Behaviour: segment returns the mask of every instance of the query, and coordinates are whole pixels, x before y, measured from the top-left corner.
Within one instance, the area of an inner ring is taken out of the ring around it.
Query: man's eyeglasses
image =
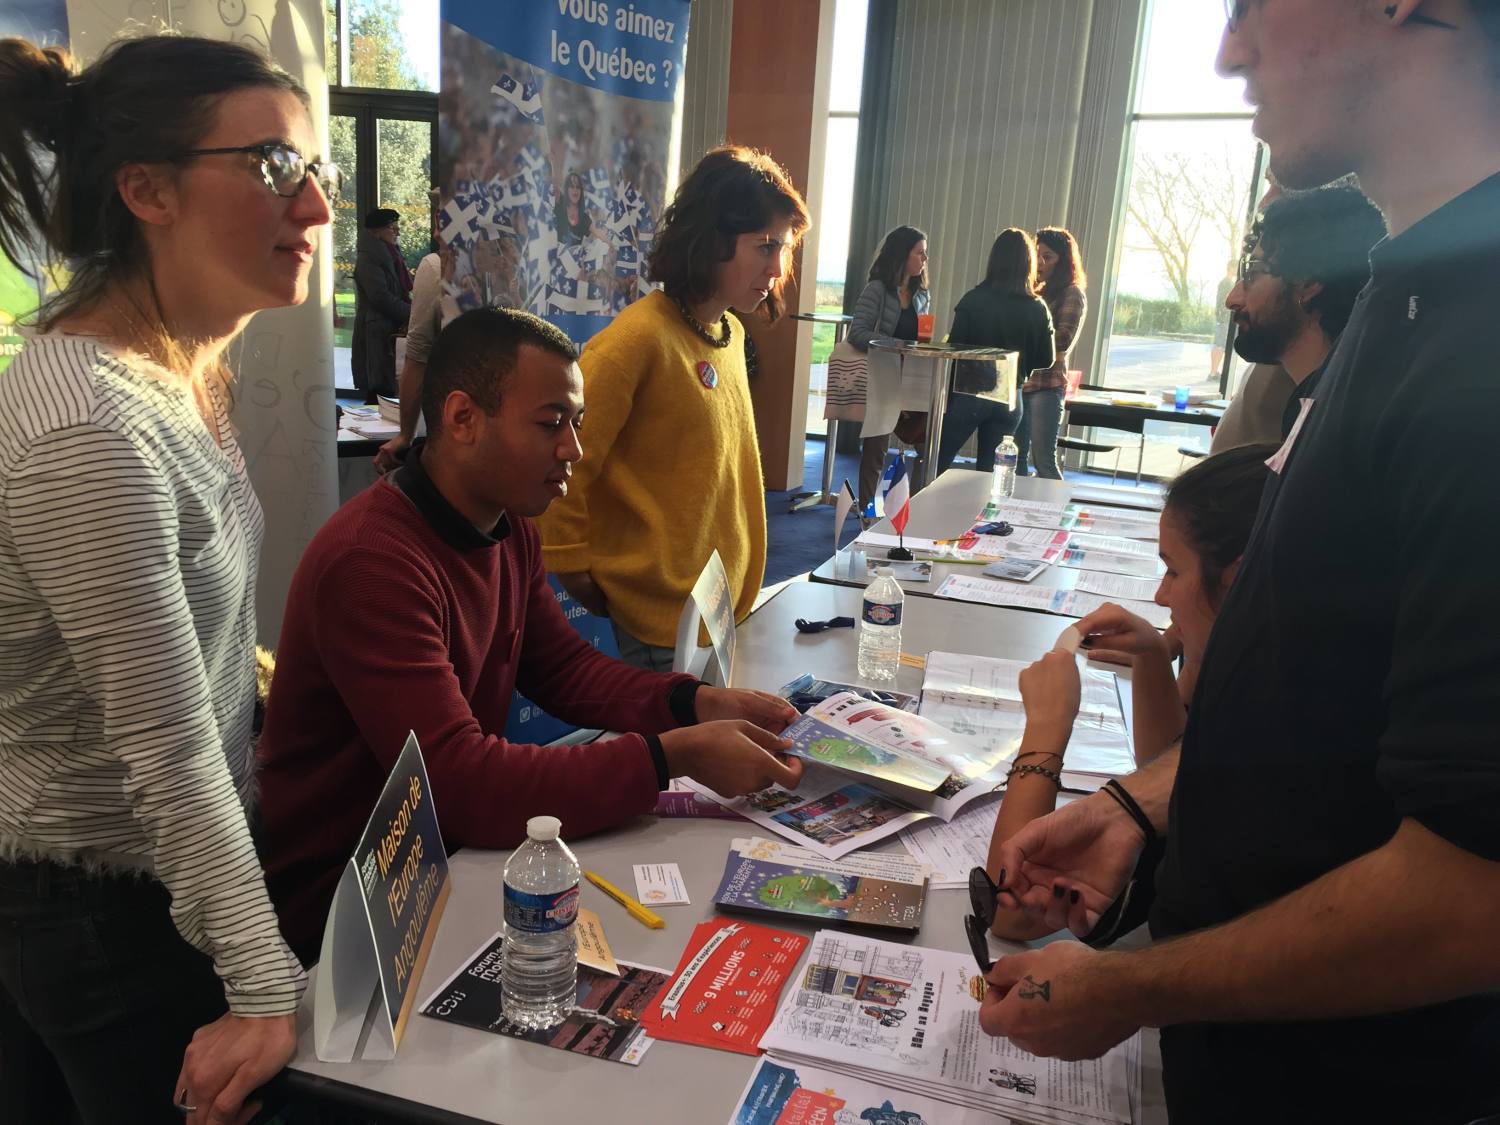
[[[969,872],[968,887],[972,913],[964,918],[965,929],[973,955],[982,974],[988,974],[993,967],[993,960],[990,956],[987,935],[993,922],[998,905],[999,889],[983,867],[976,866]]]
[[[1224,0],[1224,5],[1227,28],[1230,33],[1236,32],[1249,6],[1249,0]],[[1421,25],[1457,31],[1457,25],[1417,12],[1408,16],[1406,22],[1410,25]]]
[[[293,147],[280,141],[263,144],[233,147],[191,150],[181,153],[180,158],[239,153],[259,156],[261,173],[267,188],[277,195],[286,198],[296,197],[303,189],[309,177],[315,178],[330,203],[337,199],[342,188],[343,176],[337,165],[331,162],[309,162]]]
[[[1264,258],[1258,258],[1247,254],[1238,261],[1236,276],[1239,283],[1248,285],[1257,277],[1270,273],[1270,267]]]

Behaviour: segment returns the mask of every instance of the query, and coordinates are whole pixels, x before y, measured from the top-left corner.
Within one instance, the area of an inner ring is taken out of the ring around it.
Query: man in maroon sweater
[[[515,310],[482,309],[460,316],[441,333],[428,360],[421,402],[430,437],[413,446],[404,466],[343,506],[313,538],[292,580],[260,751],[261,851],[286,940],[305,963],[314,960],[338,879],[410,729],[420,739],[446,844],[501,848],[521,842],[529,816],[559,815],[570,838],[590,834],[650,810],[670,778],[687,774],[728,796],[801,781],[801,762],[777,755],[790,745],[776,735],[797,715],[785,701],[763,693],[712,688],[686,675],[664,675],[635,669],[594,650],[567,622],[545,577],[533,518],[566,491],[572,464],[581,458],[582,381],[571,342],[550,324]],[[586,745],[545,747],[507,742],[501,735],[516,687],[554,715],[587,726],[638,732]]]

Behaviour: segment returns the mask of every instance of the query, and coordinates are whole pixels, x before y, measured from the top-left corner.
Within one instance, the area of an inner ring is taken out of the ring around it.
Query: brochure
[[[758,1041],[774,1015],[783,988],[790,979],[809,940],[804,936],[751,924],[717,919],[698,924],[668,985],[641,1014],[641,1023],[651,1037],[753,1055],[759,1054]]]
[[[760,1059],[728,1125],[811,1125],[815,1122],[836,1125],[1007,1125],[1005,1120],[983,1111],[964,1107],[897,1088],[878,1081],[870,1081],[769,1054]]]
[[[914,931],[921,925],[926,879],[923,864],[903,855],[854,855],[838,861],[824,859],[813,850],[762,838],[735,839],[714,901],[723,909],[806,916],[828,921]]]
[[[814,937],[807,961],[760,1044],[792,1063],[810,1063],[838,1073],[978,1109],[1021,1116],[1026,1120],[1131,1122],[1133,1093],[1139,1088],[1139,1032],[1098,1059],[1072,1063],[1038,1058],[980,1029],[977,1015],[987,987],[969,954],[892,943],[834,931],[821,931]]]
[[[912,712],[917,711],[918,697],[907,693],[889,689],[877,689],[822,679],[808,673],[780,687],[777,694],[788,700],[799,712],[804,713],[824,700],[844,692],[856,694],[862,698]]]
[[[593,1057],[637,1066],[653,1041],[641,1027],[639,1015],[667,985],[669,973],[619,960],[620,975],[614,976],[580,965],[578,969],[577,1012],[552,1029],[523,1029],[503,1019],[500,969],[503,949],[503,934],[495,933],[464,966],[435,991],[421,1009],[421,1015]]]
[[[1013,746],[1019,739],[1026,724],[1019,683],[1020,674],[1028,662],[933,651],[927,658],[920,712],[954,731],[993,748]],[[1081,705],[1064,757],[1064,782],[1070,787],[1095,788],[1109,778],[1132,772],[1136,767],[1131,739],[1125,718],[1117,675],[1104,669],[1086,667],[1081,670]],[[1098,784],[1087,784],[1090,777],[1098,778]]]

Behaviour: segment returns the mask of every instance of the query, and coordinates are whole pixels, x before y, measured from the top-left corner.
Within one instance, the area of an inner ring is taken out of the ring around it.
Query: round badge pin
[[[716,389],[718,382],[718,373],[710,362],[704,361],[697,364],[697,373],[700,380],[705,387],[710,390]]]

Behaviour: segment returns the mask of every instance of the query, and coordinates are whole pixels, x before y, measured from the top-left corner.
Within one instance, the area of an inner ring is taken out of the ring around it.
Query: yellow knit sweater
[[[584,458],[575,468],[569,493],[539,519],[547,570],[556,573],[589,571],[607,599],[613,619],[632,636],[654,646],[673,647],[683,605],[714,548],[719,551],[735,598],[736,622],[748,616],[763,579],[766,554],[764,487],[744,357],[744,331],[731,316],[732,340],[726,348],[713,348],[691,331],[673,300],[656,290],[630,306],[588,344],[581,358],[586,412],[581,431]],[[700,366],[709,363],[717,374],[717,386],[706,386]]]

